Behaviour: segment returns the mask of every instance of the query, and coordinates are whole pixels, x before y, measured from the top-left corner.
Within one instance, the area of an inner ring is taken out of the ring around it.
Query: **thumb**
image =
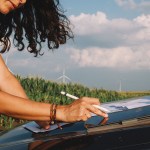
[[[50,125],[45,125],[47,126],[42,127],[47,130],[50,129]]]

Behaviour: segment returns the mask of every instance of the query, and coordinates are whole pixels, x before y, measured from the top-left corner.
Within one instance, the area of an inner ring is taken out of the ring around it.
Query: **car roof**
[[[41,133],[34,133],[28,130],[22,125],[13,129],[6,131],[0,133],[0,148],[7,146],[14,145],[29,143],[30,143],[37,140],[55,140],[63,137],[64,138],[68,138],[74,136],[86,135],[88,131],[88,127],[87,129],[85,125],[88,124],[92,124],[101,126],[97,123],[102,122],[103,118],[98,116],[94,116],[86,122],[78,122],[66,125],[63,128],[63,130],[57,129],[49,132]],[[137,118],[137,119],[140,118],[150,115],[150,106],[148,102],[147,105],[130,109],[128,109],[120,111],[113,112],[109,114],[109,118],[107,122],[107,125],[111,124],[125,121],[130,120]],[[128,102],[139,99],[144,99],[148,100],[149,103],[150,101],[150,97],[148,96],[144,97],[136,98],[133,99],[120,101],[119,102],[120,103],[124,103],[128,101]],[[114,105],[118,103],[118,102],[117,102],[110,102],[105,104],[109,105]],[[104,127],[104,125],[102,125],[102,127]]]

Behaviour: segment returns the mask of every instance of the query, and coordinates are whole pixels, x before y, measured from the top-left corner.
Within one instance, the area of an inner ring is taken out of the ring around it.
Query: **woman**
[[[10,35],[14,34],[13,42],[20,52],[25,49],[32,53],[36,56],[44,54],[41,51],[42,46],[42,42],[47,42],[48,49],[58,48],[60,44],[65,44],[68,38],[73,38],[73,35],[69,27],[69,21],[63,13],[63,11],[60,7],[59,0],[0,0],[0,32],[1,54],[9,50],[11,46]],[[67,122],[84,121],[91,117],[91,112],[104,117],[108,117],[109,116],[93,106],[92,104],[99,105],[99,100],[95,98],[90,98],[86,97],[80,98],[69,105],[58,106],[53,104],[41,103],[29,100],[20,84],[17,80],[11,73],[6,66],[1,56],[0,57],[0,113],[10,116],[22,119],[38,121],[39,124],[47,130],[50,126],[49,124],[57,120]],[[26,46],[24,43],[24,39],[27,40],[28,45]]]

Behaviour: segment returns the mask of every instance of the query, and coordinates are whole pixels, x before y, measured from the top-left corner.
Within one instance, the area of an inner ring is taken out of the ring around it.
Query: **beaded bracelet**
[[[55,104],[51,104],[50,109],[50,124],[55,124],[56,123],[59,129],[63,129],[62,128],[59,124],[60,123],[56,122],[56,116],[57,106],[59,105]]]
[[[56,115],[56,111],[57,105],[53,104],[51,104],[50,111],[50,124],[54,124],[55,123]]]

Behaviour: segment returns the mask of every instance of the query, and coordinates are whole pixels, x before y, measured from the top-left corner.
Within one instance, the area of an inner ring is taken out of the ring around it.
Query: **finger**
[[[86,111],[86,115],[88,119],[91,118],[91,113],[88,111]]]
[[[47,126],[42,127],[47,130],[50,129],[50,125],[45,125]]]
[[[19,0],[20,2],[20,4],[25,4],[26,2],[26,0]]]
[[[86,114],[82,117],[83,122],[84,120],[85,122],[88,118]]]
[[[108,117],[108,114],[105,113],[95,107],[91,105],[86,105],[86,108],[91,112],[97,115],[104,117]]]
[[[101,125],[105,125],[107,122],[109,118],[107,117],[106,117],[98,124]]]
[[[41,128],[48,129],[50,128],[50,122],[48,121],[36,121],[36,122]]]
[[[90,104],[100,105],[100,102],[98,98],[94,98],[84,97],[80,99],[84,101],[85,101]]]
[[[19,6],[20,2],[19,0],[9,0],[14,6],[16,8]]]

